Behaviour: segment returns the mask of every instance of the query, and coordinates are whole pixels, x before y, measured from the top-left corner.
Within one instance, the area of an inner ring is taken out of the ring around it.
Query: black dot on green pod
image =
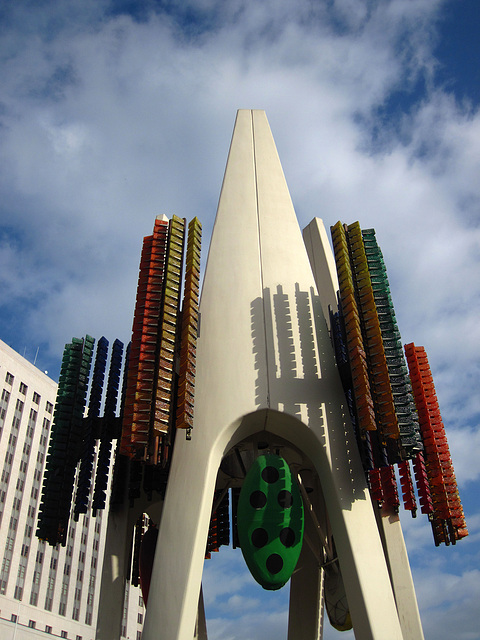
[[[280,533],[279,538],[282,544],[286,547],[292,547],[295,541],[295,532],[289,527],[285,527]]]
[[[264,492],[259,490],[254,490],[250,495],[250,505],[255,509],[260,509],[264,507],[267,501],[266,496]]]
[[[287,490],[281,490],[278,495],[278,502],[280,506],[284,509],[289,508],[292,506],[293,498],[291,493]]]
[[[252,532],[251,539],[252,544],[257,548],[262,548],[267,544],[268,540],[268,534],[266,530],[262,528],[257,528]]]
[[[278,554],[271,554],[266,561],[266,567],[268,571],[272,574],[277,574],[282,570],[283,566],[283,561],[282,557]]]
[[[279,470],[272,466],[267,466],[262,470],[261,475],[262,479],[266,482],[270,484],[272,484],[278,481],[279,477]]]

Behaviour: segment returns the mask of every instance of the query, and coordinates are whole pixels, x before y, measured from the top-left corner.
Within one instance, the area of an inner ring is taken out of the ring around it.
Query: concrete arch
[[[351,463],[345,448],[343,457],[348,477],[347,485],[339,491],[331,472],[331,458],[324,439],[297,417],[281,411],[268,409],[253,412],[243,417],[238,425],[230,425],[235,430],[223,452],[224,457],[233,449],[249,450],[261,443],[262,450],[250,452],[255,456],[261,454],[263,449],[268,444],[268,450],[277,452],[288,461],[293,471],[309,478],[309,488],[312,492],[304,496],[306,512],[306,538],[303,551],[291,584],[290,597],[289,636],[292,640],[309,640],[320,637],[323,624],[323,588],[324,574],[322,566],[325,560],[330,561],[337,555],[351,605],[350,609],[358,632],[364,624],[364,603],[359,600],[358,595],[362,590],[355,560],[355,549],[360,540],[357,529],[353,535],[344,511],[352,511],[355,502],[357,512],[362,500],[362,511],[370,516],[366,529],[372,537],[362,542],[368,542],[368,553],[377,548],[377,560],[373,559],[372,569],[376,562],[382,567],[384,559],[379,547],[378,533],[374,525],[374,513],[363,475],[357,476],[351,473]],[[335,538],[335,552],[331,547]],[[261,430],[255,431],[255,426],[260,426]]]
[[[268,409],[261,409],[246,414],[222,428],[215,424],[216,437],[209,442],[197,431],[189,442],[180,437],[176,442],[162,516],[150,590],[150,604],[145,621],[144,638],[150,640],[157,638],[158,627],[162,627],[162,640],[183,640],[193,638],[203,570],[203,561],[211,512],[213,496],[222,459],[233,447],[249,442],[259,434],[263,437],[268,434],[303,453],[312,461],[322,486],[340,560],[353,620],[358,638],[384,638],[385,616],[389,619],[389,638],[402,638],[384,556],[372,507],[366,486],[361,477],[352,476],[350,462],[345,454],[343,467],[332,474],[332,460],[326,448],[314,431],[291,415]],[[308,635],[299,636],[297,631],[290,637],[312,639],[310,624]],[[309,614],[317,616],[321,604],[317,601],[315,611]]]

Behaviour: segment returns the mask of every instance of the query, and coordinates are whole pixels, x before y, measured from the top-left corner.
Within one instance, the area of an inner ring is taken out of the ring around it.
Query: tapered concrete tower
[[[177,434],[160,524],[143,639],[186,640],[194,637],[201,586],[203,564],[214,490],[241,485],[248,462],[265,450],[281,454],[297,477],[305,500],[305,540],[297,571],[292,579],[289,630],[290,640],[315,640],[321,636],[324,564],[341,571],[356,637],[394,640],[407,637],[402,632],[383,547],[336,367],[324,312],[336,288],[328,269],[324,268],[317,287],[264,111],[243,110],[238,112],[210,247],[201,298],[195,401],[195,419],[190,441]],[[309,238],[330,263],[330,249],[313,233]]]

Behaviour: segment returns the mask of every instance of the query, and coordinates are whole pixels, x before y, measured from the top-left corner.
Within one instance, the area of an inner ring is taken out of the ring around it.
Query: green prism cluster
[[[400,443],[403,450],[398,453],[400,458],[413,459],[423,448],[417,414],[407,367],[405,360],[401,338],[397,323],[387,274],[382,253],[377,243],[374,229],[363,229],[362,234],[375,303],[377,310],[384,349],[400,434]]]
[[[73,491],[76,467],[80,457],[83,438],[83,417],[85,408],[88,382],[95,339],[88,335],[83,339],[74,338],[71,344],[66,345],[63,357],[54,416],[43,482],[41,503],[39,509],[37,536],[53,545],[60,544],[65,547]]]

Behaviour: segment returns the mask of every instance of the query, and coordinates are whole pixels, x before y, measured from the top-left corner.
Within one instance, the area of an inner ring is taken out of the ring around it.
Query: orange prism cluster
[[[196,346],[198,327],[198,311],[200,267],[201,225],[197,218],[190,221],[187,245],[184,296],[182,315],[180,364],[176,420],[177,428],[190,429],[193,425],[194,381],[195,377]]]
[[[166,465],[173,440],[171,428],[175,426],[192,428],[193,422],[195,359],[198,313],[201,225],[196,218],[190,223],[186,264],[186,273],[183,308],[180,313],[181,281],[183,268],[186,225],[185,219],[175,216],[168,222],[160,219],[156,219],[153,235],[144,238],[131,343],[120,453],[131,458],[155,464]]]
[[[158,355],[158,365],[154,401],[153,434],[156,438],[168,432],[171,418],[171,407],[174,395],[174,369],[177,347],[177,325],[178,321],[185,231],[185,220],[174,216],[170,222],[170,229],[163,290],[162,311],[159,334]]]
[[[151,409],[156,363],[156,348],[159,322],[162,300],[162,291],[168,230],[168,222],[156,219],[153,235],[144,238],[140,264],[136,303],[134,315],[125,400],[122,437],[120,451],[124,455],[131,456],[137,447],[144,447],[148,445]]]
[[[375,410],[375,414],[378,427],[384,437],[399,438],[399,432],[389,375],[379,320],[360,225],[356,222],[348,226],[347,231],[351,253],[351,259],[355,275],[358,303],[370,376],[370,386]]]
[[[350,262],[348,245],[344,226],[339,221],[332,229],[332,237],[335,253],[345,328],[347,336],[347,345],[352,376],[353,391],[356,407],[360,434],[376,429],[375,417],[368,373],[368,369],[360,322],[360,314],[355,297],[354,281]]]

